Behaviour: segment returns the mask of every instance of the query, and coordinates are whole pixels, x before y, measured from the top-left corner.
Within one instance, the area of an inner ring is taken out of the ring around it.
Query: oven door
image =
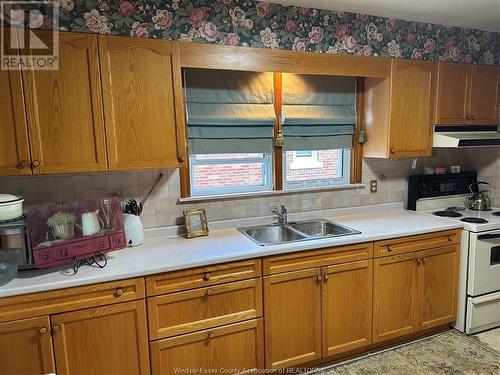
[[[467,293],[471,296],[478,296],[488,293],[495,292],[500,290],[500,231],[490,231],[492,232],[471,233],[470,240],[469,266],[468,283]]]

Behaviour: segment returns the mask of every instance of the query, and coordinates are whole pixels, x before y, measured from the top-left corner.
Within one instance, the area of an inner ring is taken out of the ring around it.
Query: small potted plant
[[[59,239],[66,240],[72,239],[74,236],[74,228],[76,217],[73,213],[67,212],[58,212],[53,215],[47,220],[47,224],[52,230],[55,237]]]

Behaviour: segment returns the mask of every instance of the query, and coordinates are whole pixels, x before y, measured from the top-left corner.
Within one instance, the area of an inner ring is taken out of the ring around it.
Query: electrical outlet
[[[377,180],[370,180],[370,192],[372,193],[376,193],[377,191],[378,186],[377,184]]]

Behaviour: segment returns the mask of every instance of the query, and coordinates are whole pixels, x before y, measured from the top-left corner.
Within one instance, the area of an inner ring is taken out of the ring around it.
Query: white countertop
[[[310,240],[270,246],[259,246],[234,228],[211,231],[209,236],[192,239],[181,237],[161,237],[148,239],[140,246],[107,253],[108,265],[102,269],[95,266],[82,266],[76,275],[68,267],[39,270],[20,271],[17,278],[0,288],[0,297],[4,297],[123,279],[226,262],[306,250],[386,239],[452,229],[461,228],[461,223],[410,211],[379,209],[370,209],[368,213],[349,215],[344,214],[349,210],[339,210],[340,216],[321,216],[357,230],[363,233],[344,237],[316,240]]]

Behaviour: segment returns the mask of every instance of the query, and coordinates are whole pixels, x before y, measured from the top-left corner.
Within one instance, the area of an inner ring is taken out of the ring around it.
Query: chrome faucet
[[[286,225],[288,222],[287,210],[285,206],[286,205],[275,203],[271,205],[271,212],[277,215],[278,219],[278,223],[281,225]]]

